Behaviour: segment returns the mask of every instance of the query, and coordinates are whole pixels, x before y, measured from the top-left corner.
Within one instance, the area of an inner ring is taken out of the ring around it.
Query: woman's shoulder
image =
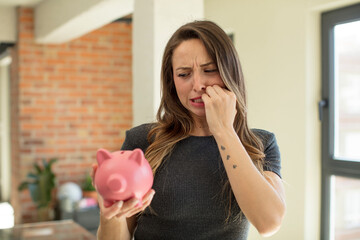
[[[272,138],[276,136],[275,135],[274,133],[263,129],[253,128],[250,130],[257,136],[263,140],[267,140]]]
[[[126,131],[126,135],[125,140],[122,146],[122,150],[131,150],[137,148],[141,148],[145,153],[145,151],[149,145],[148,138],[148,134],[151,129],[153,125],[154,124],[148,123],[144,124],[142,124],[134,127]]]
[[[139,136],[146,135],[146,137],[149,131],[150,131],[153,126],[153,123],[145,123],[140,125],[139,125],[132,128],[128,130],[127,129],[127,134],[136,135],[134,136]]]
[[[266,171],[271,171],[275,173],[281,178],[281,156],[278,144],[274,133],[261,129],[252,129],[253,133],[257,135],[261,140],[263,142],[264,148],[265,159],[264,160],[264,165],[263,170]]]
[[[275,144],[273,143],[277,144],[276,142],[276,138],[274,133],[263,129],[254,128],[250,130],[262,141],[262,142],[265,148],[270,145]]]

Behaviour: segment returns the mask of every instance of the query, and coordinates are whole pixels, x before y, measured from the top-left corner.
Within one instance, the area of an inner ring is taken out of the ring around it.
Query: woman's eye
[[[217,72],[219,70],[215,69],[207,69],[203,71],[207,73]]]
[[[190,74],[186,73],[182,73],[178,74],[178,77],[186,77]]]

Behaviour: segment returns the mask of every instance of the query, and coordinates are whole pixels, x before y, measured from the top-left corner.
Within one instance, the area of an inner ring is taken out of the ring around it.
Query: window
[[[322,100],[319,104],[320,116],[322,120],[322,195],[321,240],[351,240],[360,239],[360,4],[351,6],[322,14]]]

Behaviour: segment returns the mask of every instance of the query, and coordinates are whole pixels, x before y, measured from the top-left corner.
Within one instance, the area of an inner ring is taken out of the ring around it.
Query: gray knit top
[[[228,201],[222,193],[224,181],[227,177],[220,155],[217,144],[213,136],[190,136],[177,143],[171,155],[167,157],[156,173],[154,180],[153,188],[156,192],[151,204],[138,219],[135,234],[135,240],[243,240],[247,238],[249,223],[245,216],[241,213],[240,209],[233,195],[231,199],[232,206],[230,220],[225,221],[228,215]],[[274,134],[264,130],[254,129],[252,130],[263,142],[266,156],[264,170],[273,171],[281,177],[280,152]],[[151,124],[144,124],[127,131],[122,150],[132,150],[138,147],[145,152],[148,146],[147,135],[150,129]]]

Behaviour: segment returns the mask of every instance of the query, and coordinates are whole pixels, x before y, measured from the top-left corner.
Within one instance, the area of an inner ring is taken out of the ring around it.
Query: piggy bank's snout
[[[116,174],[113,174],[108,178],[107,183],[108,188],[113,192],[120,193],[124,192],[126,190],[127,182],[125,178],[120,175]]]

